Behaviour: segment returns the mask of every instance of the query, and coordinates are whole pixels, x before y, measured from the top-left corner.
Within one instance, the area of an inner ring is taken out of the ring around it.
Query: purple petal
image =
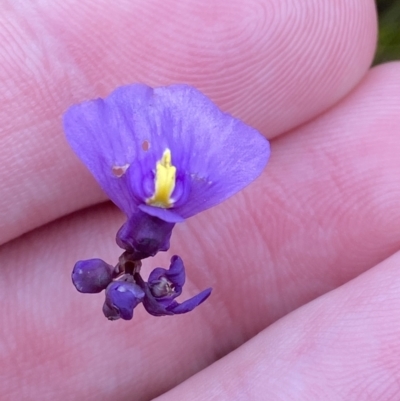
[[[121,317],[119,312],[118,310],[114,308],[109,306],[108,304],[104,302],[102,309],[104,316],[109,320],[117,320]],[[132,315],[133,317],[133,314]]]
[[[171,263],[169,269],[166,273],[166,278],[170,281],[177,287],[183,287],[183,286],[185,282],[185,270],[184,266],[183,261],[179,256],[175,255],[171,258]]]
[[[174,224],[166,222],[155,217],[153,217],[139,210],[132,214],[126,223],[119,230],[116,237],[117,243],[120,247],[129,251],[136,260],[142,259],[150,256],[154,256],[158,251],[165,251],[169,249],[171,235]]]
[[[138,284],[145,294],[145,296],[143,299],[143,305],[148,313],[154,316],[158,316],[173,315],[173,312],[167,311],[164,305],[158,302],[151,292],[149,285],[145,282],[143,280],[139,274],[135,275],[135,279]]]
[[[183,218],[176,213],[168,209],[157,207],[150,206],[145,204],[139,205],[139,209],[149,215],[152,216],[156,217],[166,222],[172,223],[176,223],[183,222],[185,218]]]
[[[79,261],[75,265],[72,274],[72,280],[74,285],[79,292],[86,293],[99,293],[107,287],[112,280],[113,267],[100,259],[92,259]]]
[[[146,296],[143,301],[143,305],[147,312],[153,316],[163,316],[171,315],[175,314],[171,311],[169,311],[153,297]]]
[[[141,111],[141,104],[146,97],[151,97],[152,90],[144,85],[133,85],[128,96],[120,89],[104,100],[100,99],[89,101],[70,107],[64,115],[64,127],[67,139],[75,152],[91,172],[114,203],[128,215],[135,210],[140,201],[136,199],[126,179],[126,171],[140,153],[142,135],[137,136],[136,123],[136,113]]]
[[[108,319],[114,320],[120,317],[125,320],[130,320],[133,316],[133,310],[143,299],[145,295],[144,291],[135,283],[115,281],[109,285],[106,290],[106,299],[103,308],[103,312]]]
[[[168,270],[160,267],[156,267],[158,268],[153,269],[149,276],[148,281],[149,284],[151,284],[159,280],[160,280],[161,277],[165,276]]]
[[[206,300],[210,295],[212,290],[211,288],[208,288],[195,296],[187,300],[180,304],[175,301],[172,302],[166,309],[169,311],[173,312],[175,314],[181,314],[189,312]]]
[[[196,89],[186,85],[176,85],[154,89],[138,84],[119,88],[104,100],[99,99],[72,106],[64,115],[64,126],[68,140],[75,152],[91,171],[110,198],[129,216],[154,193],[154,169],[166,149],[170,150],[172,163],[177,169],[176,185],[172,193],[173,206],[168,210],[184,219],[221,202],[253,181],[261,172],[269,159],[269,142],[255,130],[229,115],[220,111],[210,100]],[[171,219],[171,215],[160,211],[157,217]]]
[[[143,281],[140,274],[136,274],[135,279],[137,283],[143,290],[145,294],[143,301],[143,305],[148,313],[154,316],[161,316],[177,314],[181,314],[189,312],[206,300],[210,296],[212,289],[210,288],[205,290],[181,304],[173,300],[177,295],[162,297],[158,298],[153,295],[150,284]],[[166,271],[165,269],[157,268],[152,272],[154,279],[162,277]],[[179,267],[179,262],[174,265]],[[181,258],[177,257],[177,260]]]
[[[151,284],[151,283],[159,280],[163,276],[165,277],[177,287],[182,287],[185,282],[185,270],[184,265],[182,260],[179,256],[175,255],[171,259],[171,263],[169,269],[167,270],[163,268],[155,268],[150,274],[148,279],[148,283]]]

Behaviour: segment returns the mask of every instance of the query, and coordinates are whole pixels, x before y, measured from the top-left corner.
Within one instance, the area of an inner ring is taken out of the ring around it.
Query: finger
[[[343,96],[361,79],[369,65],[374,51],[376,26],[374,1],[353,0],[339,3],[316,0],[298,3],[291,0],[207,2],[185,1],[120,2],[116,5],[105,1],[86,1],[78,3],[69,1],[10,5],[0,16],[0,35],[4,39],[0,55],[1,109],[2,132],[0,136],[1,158],[0,162],[1,220],[0,241],[4,242],[64,214],[104,200],[104,196],[67,146],[61,131],[61,114],[73,103],[106,94],[118,85],[134,82],[145,82],[155,86],[184,81],[200,88],[223,108],[253,125],[270,138],[311,118],[330,106]]]
[[[205,326],[200,313],[177,316],[186,329],[189,341],[184,341],[176,335],[177,320],[151,317],[140,307],[135,312],[135,321],[108,322],[101,311],[104,294],[88,296],[78,293],[71,284],[70,268],[77,259],[91,254],[94,245],[98,256],[106,258],[116,258],[119,252],[113,244],[113,234],[123,220],[122,214],[109,204],[75,214],[28,234],[16,241],[12,241],[1,248],[2,272],[0,284],[0,302],[3,312],[0,330],[0,367],[0,393],[11,401],[25,399],[46,401],[55,399],[64,400],[83,399],[87,401],[125,399],[145,400],[170,388],[171,380],[181,381],[204,366],[209,357],[193,359],[193,365],[180,369],[180,360],[185,360],[195,338],[208,345],[212,338],[212,329]],[[156,379],[152,385],[148,380],[152,377]]]
[[[187,266],[189,282],[185,289],[185,297],[213,284],[214,292],[210,299],[191,314],[173,319],[151,319],[138,308],[133,324],[109,324],[101,315],[102,296],[86,296],[76,293],[70,284],[69,270],[77,259],[100,257],[113,264],[118,256],[113,237],[124,218],[114,209],[106,206],[84,211],[35,232],[2,248],[1,254],[4,282],[1,293],[7,324],[3,330],[8,370],[4,385],[10,394],[20,394],[22,376],[26,392],[37,387],[51,395],[62,388],[67,397],[104,397],[117,391],[127,397],[134,392],[138,399],[157,395],[219,358],[291,310],[359,274],[393,251],[399,244],[399,198],[397,180],[399,169],[397,136],[399,131],[399,70],[397,63],[374,69],[359,88],[334,109],[318,119],[274,143],[275,155],[270,168],[257,183],[226,203],[190,220],[175,229],[171,252],[181,254]],[[157,261],[146,261],[145,266],[166,265],[168,255],[159,255]],[[34,338],[35,350],[20,351],[30,346],[25,333]],[[53,368],[54,364],[65,366],[64,372]],[[18,335],[6,338],[5,329]],[[42,365],[37,366],[37,356],[42,358]],[[27,376],[34,366],[35,374]]]
[[[398,364],[400,356],[400,347],[398,339],[400,335],[399,312],[400,308],[399,279],[400,254],[397,253],[373,269],[354,280],[288,315],[227,356],[156,400],[163,401],[180,399],[201,400],[257,400],[262,399],[287,400],[340,400],[387,401],[397,399],[400,390]]]
[[[400,63],[391,63],[371,70],[359,87],[332,109],[317,119],[273,142],[271,163],[262,178],[244,194],[246,198],[240,220],[228,225],[226,229],[234,233],[234,227],[240,227],[251,216],[258,241],[255,260],[259,260],[259,268],[264,274],[263,278],[257,277],[260,294],[254,305],[268,293],[263,324],[267,324],[297,307],[351,279],[383,260],[400,248],[400,189],[398,183],[400,172],[400,140]],[[234,254],[251,247],[250,243],[243,234],[229,250]],[[244,280],[248,272],[234,280]],[[228,214],[227,221],[233,221]]]
[[[400,143],[398,139],[400,130],[400,63],[393,63],[372,69],[360,86],[334,108],[315,120],[272,142],[272,157],[269,167],[255,183],[231,200],[176,227],[173,238],[176,251],[185,250],[185,259],[191,266],[206,266],[206,277],[203,269],[197,269],[190,274],[196,283],[214,282],[219,302],[226,305],[230,319],[220,319],[221,338],[226,338],[227,332],[236,345],[292,310],[350,280],[383,260],[400,248],[400,188],[398,184],[400,173]],[[217,322],[220,309],[216,308],[214,318]],[[240,306],[233,299],[241,299]]]

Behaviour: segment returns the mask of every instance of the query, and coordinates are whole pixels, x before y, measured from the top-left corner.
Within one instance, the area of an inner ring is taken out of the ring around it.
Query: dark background
[[[376,0],[379,16],[379,36],[378,47],[374,62],[376,64],[392,60],[400,60],[400,0]]]

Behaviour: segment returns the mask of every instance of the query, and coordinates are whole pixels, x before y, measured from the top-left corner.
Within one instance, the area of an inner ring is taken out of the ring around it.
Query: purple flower
[[[120,281],[114,281],[106,288],[106,299],[103,306],[103,314],[110,320],[116,320],[120,318],[127,320],[131,320],[133,316],[133,310],[144,298],[145,294],[141,288],[136,284],[132,282]]]
[[[195,296],[187,300],[180,304],[174,300],[182,293],[182,288],[185,282],[185,271],[183,262],[180,257],[175,255],[171,259],[170,268],[167,270],[163,268],[157,268],[152,271],[146,284],[139,275],[134,277],[144,291],[145,295],[143,300],[143,304],[148,313],[157,316],[180,314],[186,313],[192,310],[206,300],[211,293],[211,288],[204,290]]]
[[[118,244],[131,252],[137,251],[139,260],[146,254],[150,256],[169,247],[169,239],[174,224],[194,215],[223,201],[246,186],[258,176],[266,164],[270,154],[268,141],[255,130],[237,119],[221,111],[204,95],[194,88],[186,85],[175,85],[153,89],[145,85],[137,84],[118,88],[106,98],[89,101],[71,107],[64,115],[64,127],[68,141],[76,153],[89,169],[110,198],[128,217],[127,225],[117,236]],[[149,224],[160,226],[161,235],[157,238],[147,238]],[[135,239],[129,234],[133,229],[142,239],[142,246],[138,247]],[[149,223],[149,216],[153,217],[153,222]]]
[[[72,274],[72,280],[74,285],[79,292],[86,293],[98,293],[105,289],[109,284],[112,281],[114,268],[110,265],[100,259],[91,259],[89,260],[78,261],[75,265]]]
[[[185,270],[181,258],[177,256],[172,257],[169,270],[158,267],[152,271],[146,283],[140,275],[141,260],[169,249],[172,230],[176,224],[223,201],[249,184],[261,173],[269,158],[270,150],[268,141],[255,130],[237,119],[219,110],[217,106],[195,88],[185,85],[176,85],[154,89],[141,84],[118,88],[106,98],[89,101],[71,107],[64,115],[64,127],[68,141],[76,153],[92,173],[108,196],[127,216],[126,222],[118,231],[116,240],[118,245],[125,250],[114,268],[98,258],[76,263],[72,276],[74,285],[81,292],[99,292],[105,289],[104,315],[111,320],[120,319],[130,320],[137,305],[141,302],[150,314],[157,316],[180,314],[191,311],[208,298],[211,292],[210,288],[181,303],[174,300],[181,294],[185,279]]]

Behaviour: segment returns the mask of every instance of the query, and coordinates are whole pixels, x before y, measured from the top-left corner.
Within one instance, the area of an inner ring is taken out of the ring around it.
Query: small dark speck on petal
[[[144,140],[146,141],[143,141],[141,147],[143,151],[147,152],[150,148],[150,142],[148,140]]]
[[[119,178],[120,177],[124,175],[126,171],[129,167],[129,164],[127,164],[123,166],[114,166],[112,167],[112,171],[113,175]]]

